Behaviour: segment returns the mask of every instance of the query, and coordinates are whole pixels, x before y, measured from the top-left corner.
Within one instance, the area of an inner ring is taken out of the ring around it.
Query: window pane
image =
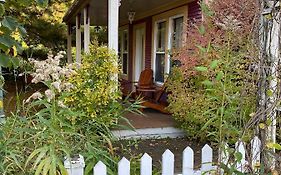
[[[127,52],[128,50],[128,35],[127,31],[124,31],[124,35],[123,42],[124,52]]]
[[[123,54],[122,62],[122,66],[123,74],[127,74],[128,72],[128,66],[127,68],[128,60],[128,54]]]
[[[165,50],[165,44],[166,40],[165,42],[166,30],[166,22],[161,22],[156,25],[158,25],[157,28],[158,29],[157,32],[157,45],[156,49],[158,49],[155,51],[160,52],[164,52]]]
[[[173,33],[172,38],[173,36],[172,41],[173,45],[171,46],[174,48],[180,48],[182,45],[182,41],[183,25],[183,17],[181,17],[173,19]]]
[[[164,66],[165,54],[156,54],[155,67],[156,68],[155,71],[155,81],[160,82],[164,82]]]
[[[121,53],[121,35],[119,35],[118,38],[118,52]]]

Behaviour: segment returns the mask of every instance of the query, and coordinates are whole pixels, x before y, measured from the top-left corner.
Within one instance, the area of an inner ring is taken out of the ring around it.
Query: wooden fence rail
[[[213,165],[213,150],[210,146],[206,144],[201,151],[201,168],[197,170],[194,169],[194,152],[192,148],[188,147],[183,151],[182,175],[192,175],[211,174],[210,171],[214,171],[218,168]],[[260,152],[261,142],[257,136],[251,142],[251,160],[246,160],[246,154],[245,143],[241,142],[237,142],[235,145],[236,147],[236,151],[239,152],[242,157],[241,161],[236,164],[236,168],[241,172],[245,172],[247,167],[250,166],[253,168],[260,163]],[[162,156],[162,175],[174,175],[174,154],[170,150],[166,150]],[[65,161],[65,166],[68,171],[69,175],[83,175],[85,166],[84,161],[82,156],[80,156],[80,161],[72,162],[68,160]],[[152,158],[146,153],[140,158],[140,175],[152,175]],[[118,164],[118,175],[130,175],[130,161],[124,157],[123,157]],[[105,164],[100,160],[93,168],[93,175],[107,175],[107,168]],[[229,160],[229,155],[227,151],[227,143],[224,150],[220,152],[219,161],[222,163],[227,164]]]

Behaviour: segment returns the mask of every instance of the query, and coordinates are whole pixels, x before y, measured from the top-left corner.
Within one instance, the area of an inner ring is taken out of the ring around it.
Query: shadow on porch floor
[[[138,115],[133,113],[129,113],[124,116],[128,119],[135,129],[154,128],[174,127],[177,125],[171,115],[161,113],[155,110],[146,108],[148,109],[144,109],[143,114],[145,115]]]
[[[139,115],[131,113],[126,114],[125,116],[133,127],[132,129],[118,128],[112,131],[114,136],[115,136],[119,139],[129,139],[136,138],[141,139],[162,138],[173,138],[182,137],[184,136],[184,132],[179,129],[176,128],[176,123],[172,117],[171,115],[164,114],[159,112],[152,109],[144,109],[143,115]],[[130,126],[125,122],[121,122],[121,125],[128,126]]]

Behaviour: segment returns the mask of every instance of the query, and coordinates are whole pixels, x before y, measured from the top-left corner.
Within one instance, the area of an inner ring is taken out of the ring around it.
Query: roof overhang
[[[121,0],[120,13],[120,24],[124,24],[128,23],[128,17],[127,12],[131,10],[135,11],[136,13],[135,19],[137,20],[163,12],[170,9],[178,7],[184,5],[194,0]],[[75,23],[75,18],[77,14],[82,13],[85,7],[89,6],[89,15],[91,18],[91,25],[98,26],[107,26],[107,16],[108,10],[107,8],[108,4],[108,0],[75,0],[75,1],[64,16],[63,21],[66,23],[74,25]],[[83,15],[82,16],[83,19]]]

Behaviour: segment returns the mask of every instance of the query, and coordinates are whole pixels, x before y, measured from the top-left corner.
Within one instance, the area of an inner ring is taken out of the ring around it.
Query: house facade
[[[171,64],[169,51],[179,48],[186,42],[186,37],[184,34],[187,22],[191,20],[201,20],[202,18],[200,7],[197,0],[120,0],[76,0],[65,16],[63,21],[69,25],[68,38],[68,61],[71,62],[75,59],[79,63],[81,60],[80,56],[83,49],[86,53],[89,51],[90,35],[89,26],[108,26],[108,46],[118,52],[123,72],[120,78],[122,81],[124,91],[129,92],[133,90],[133,84],[125,82],[137,82],[139,78],[141,71],[147,68],[152,69],[154,74],[154,82],[161,86],[165,81],[166,75],[170,72]],[[71,36],[74,32],[76,36],[76,58],[71,58],[71,47],[72,45]],[[75,32],[72,31],[74,25],[75,27]],[[81,25],[84,25],[82,30]]]

